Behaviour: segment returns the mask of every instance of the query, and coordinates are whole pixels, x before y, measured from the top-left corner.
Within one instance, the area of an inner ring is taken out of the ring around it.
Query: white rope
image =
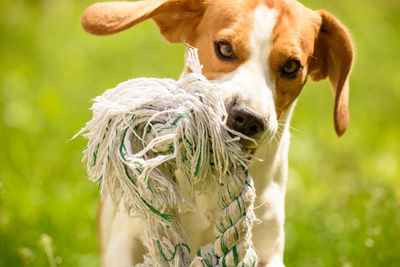
[[[141,217],[148,225],[143,242],[149,251],[143,263],[136,266],[256,266],[257,255],[252,247],[251,236],[252,224],[255,218],[253,210],[255,195],[251,177],[247,173],[249,157],[233,135],[240,135],[227,127],[225,122],[227,115],[220,91],[223,87],[233,85],[211,83],[201,73],[202,67],[199,62],[196,49],[188,48],[187,66],[193,71],[178,81],[167,79],[141,78],[127,81],[97,97],[92,107],[93,117],[77,135],[82,134],[89,139],[87,147],[84,152],[90,179],[99,183],[101,187],[111,194],[114,201],[124,201],[127,210],[131,216]],[[175,179],[175,172],[178,168],[184,174],[195,191],[204,192],[217,182],[221,185],[218,197],[220,214],[215,223],[216,241],[200,250],[193,261],[187,237],[183,230],[179,216],[182,212],[194,212],[195,208],[190,198],[181,189]]]

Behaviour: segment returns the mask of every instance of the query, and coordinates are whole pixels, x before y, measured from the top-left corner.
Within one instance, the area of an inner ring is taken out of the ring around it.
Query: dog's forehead
[[[216,32],[225,29],[231,29],[234,34],[245,39],[249,38],[248,34],[254,27],[256,22],[257,24],[265,23],[266,28],[270,27],[272,23],[274,24],[273,35],[273,40],[282,39],[293,39],[296,37],[300,40],[308,26],[316,20],[314,12],[295,0],[233,0],[229,1],[223,0],[214,0],[209,2],[209,7],[205,14],[205,19],[211,27],[210,28]],[[274,21],[262,14],[258,14],[260,10],[268,9],[274,11],[275,19]]]

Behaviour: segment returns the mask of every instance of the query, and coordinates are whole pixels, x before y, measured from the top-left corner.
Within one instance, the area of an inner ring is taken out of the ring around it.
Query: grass
[[[66,142],[92,117],[89,108],[92,98],[120,82],[134,77],[149,76],[177,78],[183,66],[183,46],[166,44],[152,22],[146,22],[126,32],[114,36],[98,38],[84,33],[79,24],[80,13],[91,1],[5,0],[0,3],[0,115],[0,266],[98,266],[96,227],[96,215],[98,195],[97,186],[86,180],[85,165],[80,162],[85,143],[83,139]],[[398,266],[400,262],[400,161],[400,67],[400,2],[385,0],[359,0],[347,1],[303,0],[305,5],[315,9],[323,7],[337,15],[351,30],[357,49],[357,59],[351,82],[351,121],[349,130],[341,140],[335,137],[332,120],[333,104],[328,82],[307,84],[299,99],[292,124],[294,128],[290,156],[290,170],[286,202],[286,235],[285,262],[287,266]]]

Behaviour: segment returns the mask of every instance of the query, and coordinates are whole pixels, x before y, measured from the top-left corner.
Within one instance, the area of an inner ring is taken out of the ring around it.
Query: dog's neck
[[[261,160],[254,160],[250,165],[250,173],[254,179],[257,196],[257,204],[259,205],[266,201],[265,197],[268,192],[268,190],[271,186],[280,191],[283,197],[284,197],[288,172],[288,155],[290,140],[290,124],[292,115],[296,102],[294,102],[283,117],[279,121],[279,128],[277,133],[271,141],[260,146],[257,150],[255,156]]]

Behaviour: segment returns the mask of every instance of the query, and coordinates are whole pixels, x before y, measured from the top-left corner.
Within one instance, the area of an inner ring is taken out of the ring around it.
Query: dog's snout
[[[250,109],[243,105],[233,105],[228,112],[228,116],[227,123],[228,127],[245,135],[251,137],[266,130],[266,123],[265,119],[251,111]]]

